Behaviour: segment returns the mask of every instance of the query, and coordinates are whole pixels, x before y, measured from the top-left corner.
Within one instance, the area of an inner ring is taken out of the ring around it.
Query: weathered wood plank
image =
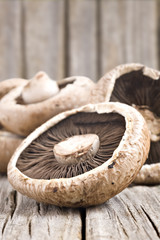
[[[10,78],[18,77],[22,77],[22,61],[21,30],[21,4],[19,0],[9,1],[0,1],[0,81],[3,80]]]
[[[68,36],[68,45],[69,43],[68,50],[68,75],[83,75],[88,77],[95,81],[97,80],[97,31],[97,26],[96,22],[97,12],[97,5],[95,0],[89,1],[91,0],[81,0],[83,1],[75,0],[69,0],[68,17],[68,27],[67,31],[69,31]]]
[[[59,79],[63,78],[64,74],[65,67],[64,66],[65,62],[64,43],[64,14],[64,0],[56,0],[52,1],[48,0],[42,1],[29,1],[25,0],[23,4],[24,22],[24,37],[25,65],[25,69],[26,77],[30,78],[37,72],[41,70],[45,71],[54,79]]]
[[[157,68],[158,66],[158,55],[157,32],[157,0],[135,0],[128,1],[122,0],[123,1],[115,0],[101,0],[100,3],[100,33],[101,31],[100,40],[100,48],[101,76],[105,74],[109,70],[122,63],[137,62],[142,63],[150,67]]]
[[[21,195],[12,189],[10,185],[5,177],[0,176],[0,239],[10,240],[15,239],[19,240],[38,239],[46,240],[49,239],[62,239],[66,240],[70,239],[77,240],[81,239],[81,218],[78,209],[62,208],[56,207],[52,205],[38,204],[33,200]]]
[[[110,239],[115,240],[119,239],[128,240],[143,240],[141,239],[149,240],[153,239],[155,240],[160,239],[160,201],[159,197],[160,193],[160,186],[156,187],[148,187],[134,186],[136,187],[127,188],[121,193],[100,206],[96,207],[89,208],[87,211],[86,220],[86,239],[88,240],[92,239],[93,240]]]

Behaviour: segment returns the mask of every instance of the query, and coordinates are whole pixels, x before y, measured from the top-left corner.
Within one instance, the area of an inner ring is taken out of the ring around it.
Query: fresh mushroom
[[[127,64],[121,65],[117,67],[102,77],[99,81],[94,92],[95,97],[94,101],[97,99],[101,101],[121,102],[130,105],[138,110],[142,114],[146,121],[150,132],[151,144],[149,155],[145,165],[142,168],[140,172],[135,180],[136,183],[144,183],[151,184],[160,183],[160,119],[160,72],[156,70],[147,67],[141,64],[136,64]]]
[[[81,106],[89,103],[92,89],[96,86],[89,78],[83,77],[78,76],[65,79],[58,82],[58,89],[56,83],[50,79],[44,72],[40,72],[24,86],[17,87],[2,98],[0,102],[0,121],[7,130],[22,136],[26,136],[36,128],[46,121],[50,118],[61,112]]]
[[[7,166],[9,161],[15,150],[19,145],[22,141],[22,138],[18,136],[17,135],[6,131],[2,128],[0,130],[0,172],[6,173],[7,171]]]
[[[39,202],[45,202],[60,206],[77,207],[100,204],[117,194],[129,185],[133,181],[146,159],[148,155],[150,139],[148,130],[144,119],[138,111],[127,105],[119,103],[101,103],[99,104],[90,104],[77,109],[64,112],[52,118],[29,135],[18,148],[14,154],[8,166],[8,179],[14,188],[23,194],[34,199]]]
[[[59,89],[58,85],[56,81],[50,79],[48,75],[44,72],[38,72],[32,79],[28,81],[28,82],[24,87],[22,91],[21,97],[25,104],[31,104],[43,101],[51,97],[56,95],[59,91]]]
[[[5,130],[5,129],[0,123],[0,172],[6,173],[7,169],[7,165],[13,153],[22,140],[22,138],[15,134],[9,132]],[[11,79],[8,79],[1,82],[0,83],[0,99],[3,97],[15,88],[19,86],[24,86],[27,82],[27,80],[19,78],[15,78]]]
[[[19,78],[15,78],[11,79],[8,79],[1,82],[0,83],[0,100],[3,97],[13,89],[19,86],[24,86],[27,82],[27,80]]]

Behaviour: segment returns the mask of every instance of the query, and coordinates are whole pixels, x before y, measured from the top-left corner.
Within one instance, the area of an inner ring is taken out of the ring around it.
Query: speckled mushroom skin
[[[4,130],[1,129],[0,132],[0,172],[6,173],[7,171],[7,167],[8,163],[16,148],[19,146],[23,139],[15,134],[13,134]]]
[[[8,166],[8,179],[14,188],[23,194],[34,199],[39,202],[44,202],[60,206],[75,207],[85,207],[93,205],[101,204],[120,192],[130,184],[134,179],[147,158],[150,144],[149,133],[145,122],[140,113],[132,107],[119,103],[101,103],[99,104],[90,104],[74,110],[64,112],[54,117],[38,128],[27,137],[18,148],[14,154]],[[112,157],[102,165],[90,171],[72,178],[65,178],[45,180],[32,179],[21,173],[16,167],[16,163],[22,151],[35,139],[49,128],[68,116],[82,111],[85,112],[90,112],[105,113],[116,112],[124,116],[126,123],[126,130],[118,147],[113,153]]]
[[[18,87],[13,90],[8,94],[3,97],[0,102],[0,121],[7,130],[22,136],[26,136],[36,128],[49,119],[54,116],[61,112],[82,106],[89,103],[90,99],[91,92],[96,85],[89,79],[84,77],[84,78],[77,79],[74,83],[68,84],[65,88],[61,89],[59,93],[53,97],[38,103],[26,105],[22,104],[17,104],[16,100],[21,94],[23,86]],[[67,83],[69,81],[66,79]]]
[[[117,78],[124,74],[131,72],[131,71],[143,69],[143,74],[150,77],[155,80],[159,79],[160,77],[160,71],[150,68],[142,64],[136,63],[131,63],[129,64],[123,64],[116,67],[112,70],[107,73],[99,80],[97,85],[95,89],[93,91],[92,98],[91,102],[94,103],[106,101],[110,101],[110,98]],[[159,184],[160,182],[160,163],[155,163],[157,164],[147,164],[143,166],[134,182],[140,184]]]

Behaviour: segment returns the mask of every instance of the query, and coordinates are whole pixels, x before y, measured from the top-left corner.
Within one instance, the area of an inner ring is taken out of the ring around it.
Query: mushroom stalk
[[[95,156],[99,148],[100,143],[99,138],[96,134],[85,134],[83,135],[76,135],[66,139],[67,140],[62,141],[54,146],[53,151],[56,159],[59,163],[64,164],[74,164],[80,162],[78,161],[83,161],[87,160],[87,158]]]
[[[28,83],[24,87],[22,91],[22,98],[24,102],[24,103],[29,104],[40,102],[45,100],[55,95],[59,92],[59,88],[57,83],[56,82],[56,81],[50,79],[46,73],[42,72],[38,72],[32,79],[28,81]]]

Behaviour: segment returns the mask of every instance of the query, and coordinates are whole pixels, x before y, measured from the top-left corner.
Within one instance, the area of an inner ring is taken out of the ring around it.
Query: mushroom
[[[0,123],[0,172],[6,173],[7,169],[7,165],[13,153],[22,140],[22,138],[15,134],[9,132],[5,130],[5,129]],[[0,83],[0,99],[3,97],[15,88],[19,86],[24,86],[27,82],[27,80],[19,78],[15,78],[11,79],[8,79],[1,82]]]
[[[0,172],[6,173],[7,171],[7,166],[9,161],[15,150],[19,145],[22,141],[22,137],[20,137],[17,135],[6,131],[2,128],[0,128],[0,160]]]
[[[58,206],[75,207],[83,207],[100,204],[117,194],[129,185],[133,181],[147,157],[150,143],[149,134],[145,121],[141,114],[133,108],[127,105],[119,103],[102,103],[98,104],[91,104],[72,110],[64,112],[52,118],[38,128],[27,137],[17,149],[9,163],[8,168],[8,179],[14,188],[23,194],[38,201],[53,204]]]
[[[43,101],[55,95],[59,92],[59,88],[57,82],[50,79],[48,75],[44,72],[40,71],[42,72],[39,72],[30,80],[28,82],[23,88],[21,96],[25,104],[31,104]]]
[[[2,98],[0,102],[0,121],[5,128],[9,131],[22,136],[26,136],[36,128],[53,116],[63,111],[78,107],[89,103],[91,92],[95,85],[91,80],[85,77],[78,76],[72,77],[58,81],[57,83],[49,78],[44,72],[38,72],[26,85],[15,88],[11,91]]]
[[[141,64],[136,64],[127,64],[121,65],[117,67],[102,77],[99,81],[94,92],[94,96],[96,96],[94,100],[99,99],[96,101],[104,101],[119,102],[124,103],[130,105],[138,110],[142,114],[145,119],[147,123],[148,128],[150,132],[151,144],[149,155],[145,165],[142,168],[140,172],[135,180],[136,183],[142,183],[151,184],[160,183],[160,119],[160,103],[159,105],[160,97],[160,72],[156,70],[147,67]]]
[[[0,99],[8,93],[13,89],[19,86],[22,86],[26,84],[27,82],[27,80],[19,78],[14,78],[12,79],[8,79],[1,82],[0,83]]]

